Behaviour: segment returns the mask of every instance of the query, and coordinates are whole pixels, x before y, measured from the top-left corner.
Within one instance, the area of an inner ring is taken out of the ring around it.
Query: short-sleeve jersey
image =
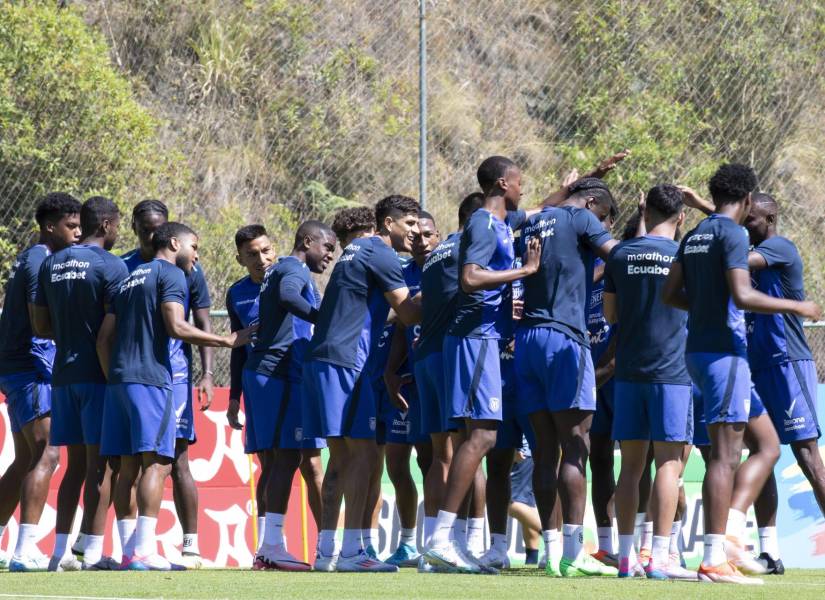
[[[288,256],[279,259],[277,263],[268,269],[260,289],[259,302],[259,327],[256,340],[249,353],[245,369],[269,376],[275,376],[297,382],[301,381],[303,364],[306,359],[307,351],[313,328],[312,324],[289,312],[281,299],[285,292],[299,292],[301,297],[311,306],[317,308],[320,304],[320,298],[309,269],[304,262],[293,256]]]
[[[262,285],[254,282],[248,275],[231,285],[226,294],[225,302],[232,332],[248,327],[258,320],[259,312],[258,298]]]
[[[102,383],[106,381],[99,362],[96,345],[98,331],[105,315],[106,306],[111,304],[121,284],[128,274],[127,267],[121,259],[98,246],[87,244],[77,244],[51,255],[44,260],[40,268],[36,304],[48,308],[56,346],[52,383],[57,386],[81,383]]]
[[[606,265],[604,291],[616,295],[617,317],[621,325],[617,335],[615,376],[617,380],[690,385],[690,379],[684,361],[687,314],[682,310],[666,305],[662,300],[662,290],[678,248],[674,240],[659,236],[646,235],[622,242],[613,248]]]
[[[42,244],[36,244],[18,255],[13,264],[6,284],[3,308],[0,318],[0,376],[33,371],[37,371],[44,377],[50,376],[55,352],[54,342],[49,339],[38,338],[33,334],[27,305],[35,302],[40,265],[50,253],[48,247]]]
[[[195,264],[190,272],[186,274],[187,294],[184,304],[184,311],[185,317],[188,321],[190,314],[190,309],[210,308],[211,304],[211,298],[203,269],[199,264]],[[170,339],[170,357],[174,381],[179,382],[188,381],[190,376],[191,352],[191,346],[175,339]],[[122,256],[130,272],[139,266],[145,263],[138,248]]]
[[[749,243],[747,231],[728,217],[714,212],[683,238],[675,260],[682,264],[684,283],[689,305],[687,352],[721,353],[747,357],[744,312],[736,307],[731,296],[726,277],[727,271],[733,269],[748,269],[747,259]]]
[[[581,208],[565,206],[561,207],[547,207],[527,220],[522,229],[522,236],[525,246],[530,238],[538,238],[541,243],[541,257],[539,271],[524,279],[524,309],[520,327],[548,327],[559,330],[583,345],[590,346],[585,314],[590,298],[589,293],[592,288],[594,252],[612,238],[591,211]]]
[[[183,271],[170,262],[160,259],[154,259],[135,268],[121,286],[114,303],[117,335],[110,362],[109,384],[134,383],[169,388],[172,383],[172,367],[170,362],[169,345],[170,339],[164,321],[161,307],[163,303],[172,302],[184,304],[187,292],[186,278]]]
[[[373,342],[380,334],[388,317],[389,305],[384,297],[384,293],[405,287],[401,264],[395,251],[377,236],[354,239],[345,249],[334,268],[324,294],[310,348],[311,358],[349,368],[359,370],[363,369]]]
[[[515,255],[513,231],[508,223],[499,219],[486,209],[480,208],[469,217],[461,235],[459,247],[458,274],[467,264],[475,264],[485,269],[499,271],[512,269]],[[502,284],[493,289],[476,291],[468,293],[458,287],[455,316],[448,334],[460,337],[498,339],[505,335],[512,318],[511,284]]]
[[[812,355],[804,333],[802,320],[799,316],[790,314],[764,314],[746,313],[748,340],[748,357],[751,368],[755,370],[795,360],[812,360]],[[802,260],[794,244],[786,238],[774,235],[752,249],[766,259],[767,268],[755,271],[752,276],[755,288],[769,296],[802,301],[805,297]]]
[[[454,317],[458,285],[458,264],[460,233],[453,233],[440,242],[428,256],[421,270],[420,287],[422,294],[422,316],[419,341],[415,351],[415,360],[421,360],[433,353],[441,351],[445,334]]]

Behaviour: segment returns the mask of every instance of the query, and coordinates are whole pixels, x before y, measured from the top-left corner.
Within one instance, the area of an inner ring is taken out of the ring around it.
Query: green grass
[[[532,570],[516,570],[497,577],[420,574],[410,570],[391,575],[305,573],[295,574],[230,570],[178,573],[84,573],[0,574],[0,598],[124,598],[253,599],[264,598],[351,599],[387,598],[458,599],[473,598],[503,600],[509,599],[520,600],[568,598],[612,600],[616,598],[694,598],[701,597],[725,599],[756,598],[823,598],[825,594],[825,570],[790,570],[784,577],[766,577],[764,586],[744,588],[732,585],[715,585],[686,582],[621,581],[614,579],[559,580],[547,578]]]

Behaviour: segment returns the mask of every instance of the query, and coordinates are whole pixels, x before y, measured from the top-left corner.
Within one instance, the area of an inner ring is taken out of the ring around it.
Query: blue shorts
[[[52,387],[52,413],[50,435],[50,444],[54,446],[84,445],[97,445],[101,443],[101,434],[103,423],[104,400],[107,385],[100,383],[79,383]]]
[[[8,409],[11,431],[13,433],[20,433],[27,424],[50,413],[51,409],[51,386],[36,370],[12,375],[0,376],[0,391],[5,397]]]
[[[597,403],[591,426],[590,433],[610,438],[612,436],[614,416],[614,411],[615,379],[612,378],[597,389]]]
[[[185,439],[192,443],[196,441],[194,429],[194,423],[192,393],[192,387],[188,381],[173,382],[172,388],[176,419],[176,439]]]
[[[529,414],[540,411],[556,412],[573,409],[592,411],[596,410],[596,394],[595,377],[591,354],[588,348],[562,332],[547,327],[519,328],[516,334],[515,365],[521,399],[520,412]]]
[[[147,452],[153,452],[166,457],[175,458],[175,435],[176,431],[173,394],[172,390],[156,386],[132,383],[108,385],[103,418],[104,424],[101,446],[101,454],[105,456],[124,456]]]
[[[454,419],[489,420],[502,421],[502,383],[497,339],[457,337],[448,335],[444,338],[443,351],[446,396],[449,400],[449,416]]]
[[[304,437],[304,430],[302,422],[303,388],[301,384],[277,377],[272,377],[244,369],[242,375],[243,395],[245,418],[245,451],[250,454],[273,449],[296,449],[325,447],[323,441]]]
[[[318,360],[312,360],[305,364],[304,381],[309,398],[310,409],[304,428],[304,435],[310,435],[314,437],[347,437],[357,439],[375,439],[378,421],[377,406],[372,387],[366,376],[361,377],[361,371]]]
[[[408,404],[408,410],[403,412],[398,409],[391,403],[386,386],[382,380],[374,386],[374,393],[379,400],[383,424],[383,435],[378,439],[379,443],[414,444],[430,441],[429,435],[422,434],[420,424],[418,420],[420,416],[420,410],[415,383],[402,387],[402,394]]]
[[[685,355],[686,365],[692,379],[702,394],[706,424],[709,426],[716,423],[746,423],[751,415],[751,373],[745,358],[723,353],[689,353]]]
[[[646,440],[662,442],[690,442],[693,437],[693,406],[691,385],[623,381],[619,380],[615,384],[615,409],[613,427],[613,439],[618,441],[631,440]]]
[[[705,419],[704,406],[702,395],[698,387],[694,384],[692,387],[693,403],[693,435],[692,444],[697,447],[706,446],[710,446],[710,441]]]
[[[449,409],[445,387],[444,364],[442,352],[434,352],[414,364],[414,377],[418,393],[419,422],[421,433],[427,435],[457,430],[457,424],[449,419]]]
[[[533,465],[533,460],[530,456],[514,464],[511,471],[511,502],[518,502],[532,507],[536,507],[536,503],[532,485]]]
[[[781,443],[788,444],[799,441],[819,438],[821,434],[816,411],[817,377],[814,362],[809,360],[793,361],[754,371],[752,375],[755,388],[761,397],[777,431]]]

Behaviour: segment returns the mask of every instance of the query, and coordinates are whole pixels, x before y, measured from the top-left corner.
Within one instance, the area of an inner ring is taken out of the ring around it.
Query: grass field
[[[43,599],[106,599],[145,598],[220,599],[305,598],[313,600],[391,598],[452,599],[477,598],[501,600],[511,599],[518,600],[569,598],[611,600],[615,598],[745,598],[824,598],[825,594],[825,570],[790,570],[785,576],[766,578],[764,587],[746,587],[730,585],[715,585],[686,582],[621,581],[616,579],[559,580],[547,578],[532,570],[515,570],[499,576],[424,575],[408,570],[392,575],[332,574],[311,573],[293,574],[231,570],[216,570],[180,573],[86,573],[0,574],[0,598]]]

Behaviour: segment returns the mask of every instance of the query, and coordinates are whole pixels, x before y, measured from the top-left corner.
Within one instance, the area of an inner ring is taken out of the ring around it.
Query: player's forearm
[[[394,375],[403,364],[407,357],[407,348],[405,332],[405,327],[401,326],[397,326],[394,331],[384,373],[385,381],[388,376]]]
[[[230,362],[230,390],[229,395],[230,399],[240,399],[242,391],[242,374],[247,355],[246,347],[239,347],[231,349]]]
[[[525,266],[515,269],[499,271],[476,268],[469,269],[465,268],[462,272],[461,283],[462,290],[466,293],[472,293],[477,291],[494,289],[504,284],[512,282],[532,275],[534,271]],[[477,265],[469,265],[472,267],[477,267]]]
[[[800,307],[800,303],[794,300],[772,297],[752,288],[747,289],[734,292],[733,296],[734,302],[739,309],[751,312],[766,314],[775,314],[779,313],[798,314]]]
[[[421,307],[420,294],[413,298],[407,298],[398,306],[393,308],[395,311],[402,324],[406,326],[413,326],[421,322]]]
[[[596,386],[600,387],[603,385],[613,377],[615,370],[615,359],[611,359],[608,363],[597,368],[595,372]]]
[[[193,319],[196,328],[206,333],[211,334],[212,330],[210,317],[208,308],[202,308],[193,310]],[[214,370],[214,353],[211,346],[200,345],[199,350],[203,374],[211,374]]]
[[[233,347],[228,338],[203,331],[184,320],[179,320],[172,323],[168,328],[167,332],[169,336],[187,343],[204,347]],[[202,351],[201,356],[204,372],[211,371],[211,365],[212,354],[211,350],[205,356]]]

